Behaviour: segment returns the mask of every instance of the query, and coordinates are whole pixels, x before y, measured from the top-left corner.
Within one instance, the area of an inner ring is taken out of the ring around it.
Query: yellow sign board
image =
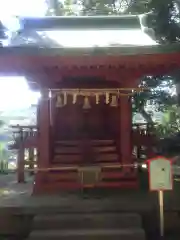
[[[149,179],[149,187],[151,191],[157,191],[172,190],[173,188],[172,168],[171,161],[163,157],[157,157],[148,161]]]

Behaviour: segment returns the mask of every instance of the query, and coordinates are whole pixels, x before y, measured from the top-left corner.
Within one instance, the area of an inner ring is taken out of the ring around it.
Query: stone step
[[[35,231],[31,232],[31,233],[27,240],[60,240],[58,239],[65,240],[115,240],[145,240],[145,234],[143,230],[139,229],[122,229],[118,230],[106,229],[86,230],[74,230],[68,229],[70,230],[63,230],[65,231],[57,230],[46,230],[48,231],[43,230]]]
[[[115,213],[103,213],[81,214],[69,214],[65,213],[67,214],[60,214],[52,215],[54,214],[39,215],[34,218],[33,225],[33,229],[39,230],[46,229],[84,229],[82,228],[88,229],[109,228],[113,229],[122,228],[140,228],[142,227],[141,216],[137,214]]]

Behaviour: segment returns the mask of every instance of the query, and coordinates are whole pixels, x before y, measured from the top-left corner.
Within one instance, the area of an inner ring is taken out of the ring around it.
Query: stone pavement
[[[99,210],[109,209],[109,211],[116,211],[117,209],[120,211],[127,211],[129,208],[129,211],[147,211],[155,209],[157,207],[158,203],[157,193],[151,193],[147,191],[127,190],[116,190],[116,193],[106,194],[102,194],[98,192],[98,190],[96,194],[85,194],[81,191],[75,193],[66,193],[60,192],[59,195],[35,196],[31,196],[32,191],[33,181],[32,177],[26,176],[27,183],[19,184],[17,183],[15,174],[12,173],[7,175],[0,175],[0,208],[26,208],[27,212],[27,207],[31,211],[42,211],[48,211],[49,207],[55,208],[59,207],[59,211],[77,211],[86,211],[87,209],[96,210],[97,206]],[[165,193],[165,209],[173,211],[180,211],[180,182],[176,183],[174,191]]]
[[[6,175],[0,175],[0,211],[3,216],[3,210],[6,213],[14,213],[19,214],[23,213],[32,214],[42,214],[54,213],[59,214],[68,213],[72,213],[105,212],[103,211],[110,212],[138,212],[144,214],[144,212],[153,212],[158,213],[157,209],[158,203],[157,193],[150,193],[146,190],[147,191],[127,190],[116,190],[116,193],[108,194],[104,193],[102,194],[97,191],[95,194],[80,191],[75,193],[65,193],[61,192],[57,195],[43,196],[31,196],[33,183],[33,179],[27,176],[26,175],[26,179],[28,179],[27,183],[21,184],[17,183],[15,174],[10,174]],[[180,210],[180,183],[176,182],[174,188],[174,192],[165,192],[165,209],[169,211],[173,211],[177,215],[176,218],[179,218],[179,214],[175,212]],[[180,239],[180,237],[168,236],[167,240],[171,239],[172,240]],[[177,223],[177,228],[180,228],[179,224],[173,215],[171,218]],[[165,217],[169,221],[171,221],[169,217]]]

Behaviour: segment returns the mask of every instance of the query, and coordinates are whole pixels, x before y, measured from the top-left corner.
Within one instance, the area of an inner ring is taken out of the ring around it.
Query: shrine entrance
[[[119,119],[118,112],[118,107],[112,107],[108,105],[102,103],[98,105],[92,102],[93,103],[88,103],[87,107],[83,107],[83,104],[67,104],[67,106],[60,108],[56,111],[55,122],[56,129],[55,136],[55,140],[70,140],[91,139],[106,139],[111,138],[115,139],[118,131],[117,123]]]
[[[105,89],[96,89],[92,90],[88,88],[79,90],[70,88],[68,89],[59,89],[56,94],[56,99],[54,105],[55,106],[54,113],[54,144],[53,162],[60,164],[77,164],[90,165],[98,163],[114,163],[119,161],[119,145],[118,141],[119,137],[119,124],[120,120],[118,98],[116,95],[112,96],[111,89],[109,91]]]
[[[104,79],[75,79],[73,82],[71,78],[70,81],[66,80],[66,86],[71,93],[67,95],[61,94],[54,104],[56,107],[54,113],[55,117],[54,122],[56,131],[55,134],[55,138],[58,140],[94,139],[106,139],[110,138],[115,139],[118,133],[120,117],[118,113],[119,111],[119,107],[118,100],[113,98],[109,95],[107,96],[94,92],[94,89],[91,89],[95,82],[96,86],[98,86],[100,91],[103,89],[111,88],[115,86],[118,87],[116,82],[105,81]],[[81,95],[76,92],[77,89],[87,89],[86,96]],[[97,87],[96,91],[99,89]],[[64,88],[62,83],[62,87]]]
[[[39,107],[40,111],[39,117],[40,127],[39,131],[41,132],[38,139],[39,147],[41,153],[39,157],[40,167],[49,168],[48,173],[37,173],[36,180],[35,192],[55,190],[63,188],[77,189],[87,187],[98,187],[102,188],[107,187],[119,188],[128,186],[133,188],[138,186],[136,170],[133,165],[131,131],[132,124],[131,105],[131,96],[137,89],[128,88],[128,84],[124,86],[125,82],[112,80],[109,75],[109,80],[93,78],[65,79],[54,83],[54,88],[46,89],[41,91],[42,96],[42,100]],[[49,94],[51,90],[51,98],[47,101]],[[47,145],[47,151],[44,150]],[[43,122],[46,117],[47,121]]]

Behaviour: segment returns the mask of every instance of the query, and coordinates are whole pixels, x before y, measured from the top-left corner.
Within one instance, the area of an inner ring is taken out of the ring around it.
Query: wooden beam
[[[121,29],[141,29],[140,20],[138,16],[136,15],[130,15],[112,16],[108,15],[110,16],[75,16],[63,17],[65,16],[57,17],[35,17],[37,18],[28,17],[20,18],[19,20],[21,27],[21,31],[26,30],[33,30],[37,31],[39,30],[43,31],[55,29],[58,30],[87,30],[93,29],[91,30],[112,29],[112,30],[116,29],[120,30]]]

